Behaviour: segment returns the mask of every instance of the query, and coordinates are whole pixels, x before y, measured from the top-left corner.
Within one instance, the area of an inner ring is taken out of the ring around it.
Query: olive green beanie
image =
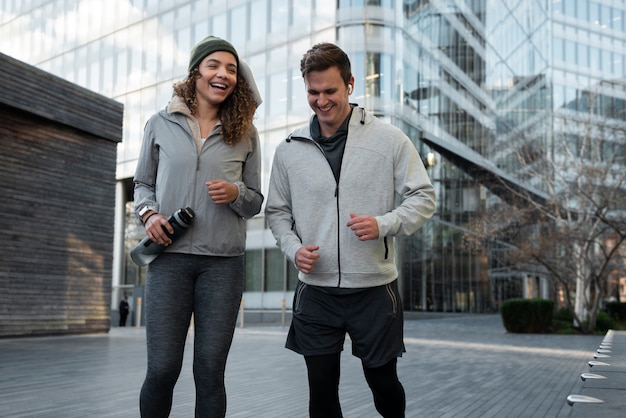
[[[208,36],[193,47],[191,54],[188,69],[189,72],[196,68],[205,57],[217,51],[224,51],[232,53],[239,62],[239,58],[237,52],[233,46],[228,42],[218,37],[212,36]]]

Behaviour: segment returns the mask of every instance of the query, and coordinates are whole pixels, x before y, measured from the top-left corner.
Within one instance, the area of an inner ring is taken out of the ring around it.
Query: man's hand
[[[295,262],[297,269],[304,273],[308,274],[312,271],[315,264],[320,256],[320,254],[314,252],[319,249],[319,246],[313,245],[305,245],[299,249],[296,253],[295,258]]]
[[[365,215],[359,216],[352,212],[350,214],[351,220],[347,222],[346,226],[350,228],[358,238],[358,239],[362,241],[371,240],[375,240],[379,238],[379,233],[377,221],[374,217]]]

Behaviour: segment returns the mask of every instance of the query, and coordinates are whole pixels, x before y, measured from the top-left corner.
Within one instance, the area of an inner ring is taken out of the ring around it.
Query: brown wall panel
[[[39,335],[93,332],[107,332],[110,326],[110,312],[114,219],[116,153],[117,143],[121,138],[122,106],[107,99],[86,92],[83,96],[94,101],[88,107],[96,106],[99,101],[103,107],[117,108],[118,116],[105,123],[113,124],[101,135],[102,119],[92,126],[88,120],[68,125],[69,118],[45,116],[86,110],[83,102],[65,102],[66,108],[47,112],[41,110],[41,100],[35,113],[25,110],[26,105],[12,106],[10,98],[0,91],[0,336]],[[35,71],[30,77],[30,83],[37,83],[37,76],[43,73]],[[73,86],[68,97],[81,90]],[[50,84],[56,80],[45,76],[43,80]],[[0,67],[8,65],[0,55]],[[68,86],[64,81],[58,88]]]

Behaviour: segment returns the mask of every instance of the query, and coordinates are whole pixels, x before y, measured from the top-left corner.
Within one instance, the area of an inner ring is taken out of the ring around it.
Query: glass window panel
[[[191,43],[191,28],[187,26],[177,30],[176,35],[176,41],[178,49],[184,51],[191,51],[192,46]]]
[[[587,20],[588,16],[588,0],[578,0],[575,2],[571,0],[565,0],[565,14],[573,17],[577,17],[582,20]]]
[[[160,0],[145,0],[145,5],[144,7],[147,14],[152,15],[156,14],[158,12],[158,8]],[[141,8],[140,4],[138,7]]]
[[[192,16],[194,19],[198,17],[209,16],[211,15],[212,5],[211,7],[210,1],[193,1],[192,10]]]
[[[226,39],[228,38],[227,23],[227,15],[223,13],[212,17],[211,21],[212,23],[211,28],[212,26],[212,31],[211,35]]]
[[[263,251],[259,249],[260,250],[247,250],[245,253],[245,282],[244,289],[246,292],[257,291],[262,291],[263,258]]]
[[[394,99],[394,84],[395,79],[394,76],[395,72],[393,68],[393,62],[391,56],[387,54],[381,54],[380,79],[380,96],[385,99],[391,100]]]
[[[590,67],[594,70],[600,70],[601,60],[600,55],[600,51],[599,49],[594,47],[590,47]]]
[[[65,22],[64,26],[65,38],[67,43],[66,47],[69,48],[74,47],[78,41],[77,36],[77,27],[79,26],[74,23],[76,18],[74,15],[70,15],[66,14],[63,18]]]
[[[184,27],[189,27],[191,22],[192,14],[192,8],[191,4],[187,3],[188,4],[183,4],[176,9],[175,13],[176,17],[175,24],[174,24],[176,28]]]
[[[350,97],[352,102],[359,102],[359,100],[362,100],[365,94],[365,73],[364,62],[365,60],[363,52],[356,52],[351,54],[350,58],[351,64],[352,73],[355,79],[354,92]]]
[[[89,56],[90,58],[88,62],[90,64],[84,64],[89,67],[88,80],[88,89],[95,91],[100,91],[100,77],[99,44],[93,44],[89,49]]]
[[[63,57],[63,67],[62,74],[64,74],[66,79],[71,82],[75,83],[75,75],[73,61],[74,57],[66,54]],[[109,97],[111,97],[115,95],[113,92],[110,92]],[[113,76],[113,80],[117,79]]]
[[[567,87],[565,91],[566,95],[566,108],[572,110],[577,110],[578,103],[578,99],[577,96],[578,92],[575,88],[571,87]]]
[[[605,5],[601,5],[600,8],[600,13],[599,22],[601,26],[601,27],[606,28],[610,26],[611,20],[611,9],[609,6]]]
[[[616,76],[621,77],[625,76],[626,75],[622,70],[622,54],[617,52],[612,52],[610,53],[611,57],[611,72],[615,74]]]
[[[258,0],[251,2],[250,7],[250,39],[254,40],[261,39],[265,37],[267,33],[267,0]]]
[[[292,7],[291,26],[290,33],[293,37],[294,32],[297,33],[309,33],[311,29],[311,18],[312,14],[311,9],[311,0],[299,0],[295,6],[296,7]]]
[[[128,74],[128,52],[126,49],[122,49],[117,55],[116,60],[117,67],[115,80],[116,84],[115,89],[115,94],[118,94],[125,90],[126,86],[126,82]]]
[[[129,70],[131,73],[136,72],[140,72],[143,66],[143,58],[142,51],[139,45],[133,47],[131,45],[131,52]],[[129,35],[128,39],[132,40],[135,39],[142,39],[142,25],[135,25],[129,29]]]
[[[257,109],[255,117],[255,121],[259,128],[259,123],[263,123],[264,120],[268,102],[267,92],[265,86],[265,72],[266,57],[265,53],[261,53],[246,58],[246,61],[254,74],[256,84],[259,91],[262,96],[263,102]]]
[[[269,111],[269,115],[285,115],[287,110],[287,81],[285,73],[270,75],[269,97],[268,103]]]
[[[265,291],[281,291],[285,290],[285,259],[281,251],[277,248],[274,248],[266,250],[265,277],[266,279],[266,284]]]
[[[176,16],[174,11],[170,11],[152,19],[151,19],[149,24],[143,25],[146,27],[145,32],[149,33],[149,39],[153,38],[158,33],[161,41],[165,41],[164,37],[171,41],[174,41],[173,36],[176,28],[175,21]]]
[[[301,75],[300,68],[296,69],[292,69],[290,73],[291,75],[290,80],[290,97],[289,110],[295,112],[304,113],[308,108],[308,103],[306,95],[304,82]]]
[[[564,6],[562,0],[553,0],[553,6],[552,4],[553,10],[556,14],[564,12],[563,11]]]
[[[287,264],[287,291],[291,291],[295,290],[298,282],[298,273],[299,273],[295,266],[290,262],[288,260],[284,260]]]
[[[599,4],[595,2],[589,2],[589,13],[588,18],[591,23],[599,24],[599,18],[600,20],[599,11]],[[581,16],[582,19],[585,16]]]
[[[194,45],[198,43],[211,33],[209,29],[209,22],[207,21],[202,21],[195,24],[194,25],[194,30],[192,44]]]
[[[257,109],[255,115],[255,122],[258,129],[260,130],[263,128],[260,125],[264,123],[266,114],[267,106],[266,107],[267,101],[267,95],[265,94],[266,90],[265,85],[266,87],[266,79],[263,77],[256,77],[255,75],[255,79],[257,86],[258,90],[262,96],[263,103]]]
[[[601,70],[607,72],[612,72],[611,52],[606,50],[600,50],[600,56]]]
[[[106,96],[111,96],[113,93],[115,76],[114,57],[115,56],[109,55],[104,58],[102,66],[102,93]]]
[[[572,41],[566,40],[565,43],[564,60],[569,63],[574,64],[576,63],[576,44]]]
[[[62,68],[63,64],[62,57],[57,57],[52,59],[51,59],[48,64],[49,72],[56,75],[63,77]]]
[[[235,8],[230,11],[230,27],[231,31],[229,39],[231,43],[237,48],[243,47],[247,38],[246,34],[248,25],[247,20],[246,6],[244,5]]]
[[[160,69],[159,70],[160,77],[165,78],[170,78],[174,76],[182,78],[187,72],[187,67],[190,50],[179,50],[174,43],[170,41],[169,37],[160,37],[157,44]]]
[[[563,39],[559,38],[555,38],[554,41],[553,47],[553,51],[554,59],[557,60],[564,60],[565,41]]]
[[[363,7],[364,5],[364,0],[339,0],[338,3],[338,7],[339,9],[343,9],[353,7]]]
[[[337,38],[343,47],[347,49],[356,50],[362,49],[362,43],[365,36],[364,31],[364,27],[360,25],[352,25],[341,27],[337,32]]]
[[[580,44],[578,44],[578,54],[577,61],[578,65],[585,67],[589,67],[589,49],[588,45]]]
[[[156,109],[160,109],[164,107],[170,100],[172,95],[172,83],[168,81],[168,82],[161,83],[157,86],[156,90]]]
[[[336,0],[316,0],[312,18],[312,30],[315,31],[320,30],[329,26],[333,26],[335,23],[335,16],[337,4],[336,5]]]
[[[366,97],[380,97],[380,83],[381,61],[381,54],[377,53],[371,53],[367,52],[365,59],[365,66],[366,70],[365,79],[365,91]]]
[[[623,31],[624,29],[624,11],[615,9],[614,8],[613,13],[611,20],[611,28],[618,31]]]
[[[148,35],[146,31],[146,36],[144,40],[144,45],[148,46],[144,51],[144,61],[142,69],[144,71],[149,72],[152,74],[156,74],[158,67],[159,56],[158,55],[158,40]]]
[[[270,33],[284,33],[287,29],[289,16],[288,13],[288,4],[290,3],[283,0],[270,0],[271,2]]]
[[[55,35],[54,31],[54,27],[51,20],[49,17],[53,16],[53,9],[54,5],[50,3],[43,6],[43,15],[47,18],[41,22],[41,26],[39,29],[44,31],[44,36],[46,40],[54,39]],[[97,20],[93,19],[91,23],[94,27],[94,31],[91,35],[92,37],[94,33],[98,33],[99,29],[97,26],[99,25]],[[46,48],[43,52],[47,54],[51,52]]]

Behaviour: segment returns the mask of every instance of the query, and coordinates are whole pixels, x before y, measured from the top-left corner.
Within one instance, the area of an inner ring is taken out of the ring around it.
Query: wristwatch
[[[144,218],[143,217],[148,211],[153,210],[148,206],[143,206],[139,211],[138,213],[140,218]]]

